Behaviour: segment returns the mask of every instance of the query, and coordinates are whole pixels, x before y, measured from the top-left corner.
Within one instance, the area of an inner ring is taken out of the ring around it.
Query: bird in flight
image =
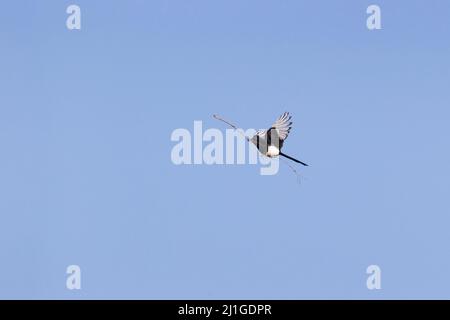
[[[246,137],[247,140],[255,145],[260,152],[264,155],[271,158],[279,156],[282,156],[297,163],[307,166],[307,164],[283,153],[281,151],[285,141],[289,135],[292,123],[290,113],[286,112],[281,115],[269,129],[265,130],[261,130],[257,131],[255,135],[251,138]],[[226,123],[232,127],[237,130],[237,127],[229,122],[216,115],[212,116],[217,119]]]
[[[271,158],[273,157],[282,156],[297,163],[307,166],[307,164],[303,162],[285,154],[281,152],[284,142],[287,138],[290,132],[292,123],[290,113],[286,112],[281,115],[269,129],[265,130],[259,130],[249,141],[253,143],[263,155]]]

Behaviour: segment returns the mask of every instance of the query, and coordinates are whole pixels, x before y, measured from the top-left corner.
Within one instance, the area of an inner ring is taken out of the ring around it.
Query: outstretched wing
[[[292,122],[290,121],[292,117],[289,114],[289,112],[285,112],[280,116],[272,126],[271,129],[273,129],[277,130],[278,136],[281,141],[284,141],[288,136],[291,128]]]

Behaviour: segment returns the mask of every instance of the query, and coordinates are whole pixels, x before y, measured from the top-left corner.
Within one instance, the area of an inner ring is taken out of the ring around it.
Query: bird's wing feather
[[[292,117],[289,114],[289,112],[285,112],[280,116],[272,126],[272,128],[276,129],[280,140],[282,141],[286,139],[288,136],[291,128],[292,122],[290,121]]]
[[[259,130],[256,132],[256,136],[257,134],[260,138],[265,139],[267,134],[267,130]]]
[[[267,130],[257,130],[255,134],[250,140],[250,141],[256,145],[258,141],[265,141],[267,138]]]

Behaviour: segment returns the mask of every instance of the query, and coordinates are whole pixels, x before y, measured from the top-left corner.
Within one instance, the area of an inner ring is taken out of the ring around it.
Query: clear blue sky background
[[[113,298],[190,299],[233,298],[278,299],[319,298],[450,298],[450,142],[450,23],[449,1],[165,1],[77,1],[6,1],[1,4],[0,21],[0,298]],[[312,165],[303,169],[301,186],[285,165],[277,176],[261,176],[256,165],[226,166],[174,166],[171,161],[171,132],[177,128],[192,128],[194,120],[204,120],[204,127],[226,128],[210,117],[217,112],[246,128],[264,128],[286,109],[293,114],[295,124],[284,150]],[[374,2],[382,8],[382,31],[366,30],[366,7]],[[82,291],[66,290],[66,266],[77,263],[82,268]],[[75,2],[82,9],[82,31],[66,30],[66,7]],[[366,268],[373,263],[382,268],[382,290],[370,292],[366,287]]]

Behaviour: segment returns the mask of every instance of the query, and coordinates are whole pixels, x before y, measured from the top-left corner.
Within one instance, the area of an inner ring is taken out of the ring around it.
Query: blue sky
[[[274,299],[335,298],[365,299],[396,298],[450,298],[449,211],[450,173],[449,110],[450,94],[450,2],[442,1],[146,1],[7,1],[0,11],[0,298],[121,299]],[[286,109],[293,115],[294,126],[284,151],[312,165],[300,169],[303,177],[300,186],[285,165],[276,176],[261,176],[256,165],[200,166],[174,166],[170,160],[172,131],[178,127],[192,130],[194,120],[202,120],[205,128],[226,128],[210,116],[216,112],[246,128],[264,128]],[[78,32],[66,29],[66,7],[74,3],[82,8],[82,28]],[[75,263],[82,269],[82,290],[66,290],[66,267]],[[374,3],[381,7],[382,30],[370,31],[366,29],[366,7]],[[382,290],[371,291],[366,288],[366,268],[374,263],[382,269]]]

